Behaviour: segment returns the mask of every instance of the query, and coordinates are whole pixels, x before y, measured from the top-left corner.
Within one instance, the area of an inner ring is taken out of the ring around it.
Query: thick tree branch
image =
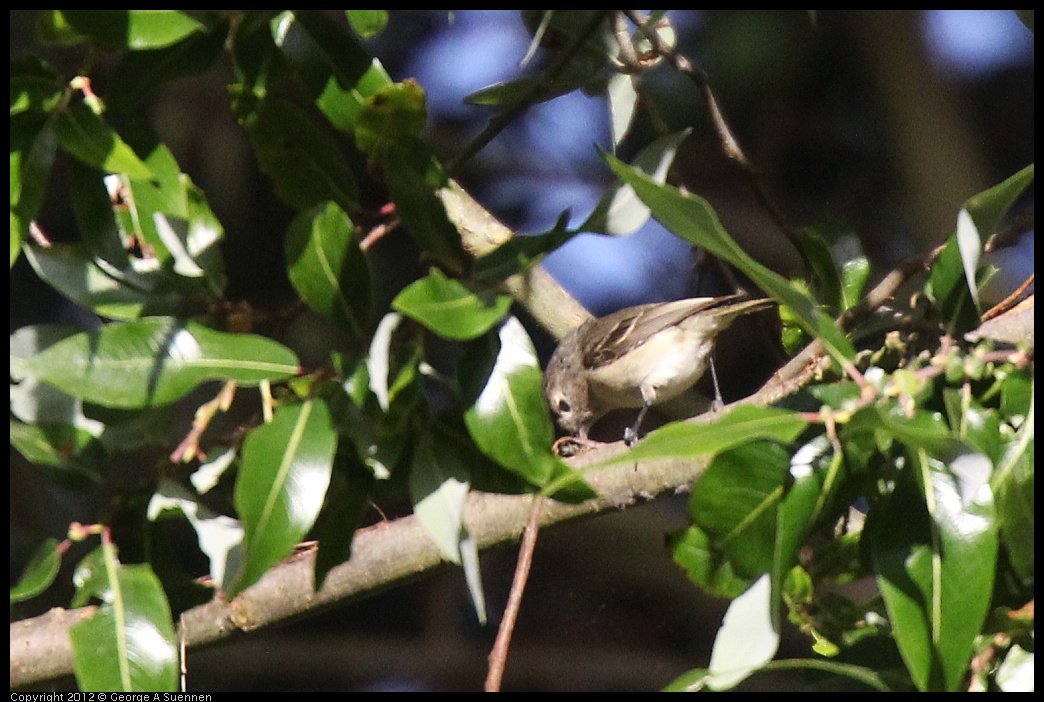
[[[356,535],[350,560],[330,571],[320,591],[313,591],[314,551],[303,552],[274,567],[260,581],[229,602],[218,599],[184,612],[181,618],[182,633],[188,648],[214,643],[332,606],[352,602],[444,564],[438,550],[414,515],[360,530]],[[544,526],[618,509],[691,487],[705,469],[708,461],[685,459],[621,465],[587,471],[584,476],[599,497],[574,505],[545,499],[539,522]],[[11,688],[19,688],[72,674],[72,660],[67,629],[94,611],[90,608],[69,611],[56,609],[42,616],[11,624]],[[471,494],[465,508],[466,526],[481,548],[519,539],[529,519],[532,495]],[[569,461],[577,469],[591,466],[627,451],[622,442],[603,446]]]

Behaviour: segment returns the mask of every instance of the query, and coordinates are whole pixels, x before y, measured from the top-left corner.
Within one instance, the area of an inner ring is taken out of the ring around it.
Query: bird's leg
[[[655,399],[655,389],[642,386],[641,391],[643,402],[634,424],[626,429],[624,435],[624,440],[628,447],[632,446],[637,442],[639,429],[644,417]]]
[[[714,398],[711,405],[711,410],[717,412],[723,409],[724,405],[719,386],[713,356],[709,360],[709,364],[714,390]]]
[[[638,436],[638,430],[643,419],[650,406],[647,404],[643,404],[633,425],[626,428],[624,434],[624,440],[628,447],[632,446],[637,442]]]

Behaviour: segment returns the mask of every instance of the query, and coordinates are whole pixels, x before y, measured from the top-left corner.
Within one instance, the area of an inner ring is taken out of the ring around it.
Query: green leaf
[[[129,262],[135,270],[150,271],[158,266],[166,270],[167,286],[217,295],[225,286],[224,265],[218,245],[224,234],[223,228],[209,207],[203,194],[180,169],[173,155],[165,145],[156,142],[149,149],[145,162],[154,175],[150,180],[133,179],[123,175],[107,176],[105,183],[112,209],[124,241],[136,241],[148,251],[141,261],[132,257]],[[195,284],[185,279],[196,279]]]
[[[25,372],[70,394],[109,407],[134,408],[162,405],[176,400],[206,380],[234,380],[243,384],[255,384],[263,380],[281,380],[297,374],[299,368],[296,356],[277,342],[255,335],[218,332],[193,321],[181,322],[172,318],[147,318],[135,322],[115,323],[62,340],[24,363],[22,367]]]
[[[710,690],[725,690],[734,687],[756,670],[771,661],[778,649],[780,637],[778,616],[772,601],[772,589],[767,575],[757,580],[746,592],[731,603],[715,639],[709,665],[709,676],[706,683]]]
[[[695,524],[707,532],[720,556],[729,560],[735,573],[745,578],[754,578],[772,570],[776,551],[777,511],[784,498],[789,465],[789,453],[784,447],[765,441],[754,441],[718,454],[699,481],[700,489],[693,492],[689,512]]]
[[[409,480],[409,489],[414,511],[426,531],[438,547],[444,558],[459,565],[461,561],[460,543],[466,532],[463,517],[464,504],[470,489],[469,471],[450,447],[440,441],[435,441],[429,432],[425,432],[415,447]]]
[[[106,48],[113,49],[127,48],[131,50],[152,49],[163,47],[179,41],[191,34],[205,29],[203,24],[181,11],[167,10],[63,10],[62,15],[76,31],[90,38]]]
[[[356,35],[346,31],[320,11],[298,11],[292,14],[292,22],[281,23],[278,43],[286,59],[294,68],[311,91],[318,107],[335,127],[353,135],[364,102],[381,88],[391,85],[392,81],[383,67],[360,42]],[[384,11],[348,11],[350,20],[353,14],[376,16]]]
[[[401,158],[408,145],[418,138],[427,121],[426,97],[422,87],[412,79],[383,87],[367,100],[355,130],[356,142],[360,149],[375,156],[384,155],[394,151]]]
[[[593,72],[591,66],[577,65],[567,67],[560,72],[553,81],[548,80],[546,74],[541,72],[493,84],[468,95],[462,100],[466,103],[479,106],[509,108],[523,101],[533,105],[548,101],[582,88],[587,88],[604,83],[604,78]]]
[[[873,564],[899,649],[915,684],[920,690],[953,691],[960,687],[973,652],[973,641],[981,632],[992,597],[998,546],[996,518],[992,492],[989,487],[990,464],[983,455],[969,452],[947,455],[945,460],[922,449],[913,449],[908,454],[920,488],[902,482],[893,495],[871,514],[875,523],[868,523]],[[900,522],[905,528],[894,528]]]
[[[72,28],[68,21],[60,10],[38,10],[36,14],[35,34],[40,43],[64,46],[69,46],[84,43],[84,37]]]
[[[83,103],[73,103],[58,113],[52,123],[56,137],[63,149],[82,162],[109,173],[125,174],[134,179],[150,179],[153,175],[151,170],[102,118]]]
[[[346,15],[354,31],[364,38],[371,38],[384,30],[388,20],[388,14],[386,10],[346,10]]]
[[[971,197],[965,202],[963,210],[968,212],[980,232],[992,234],[1017,198],[1022,194],[1034,178],[1034,165],[1030,164],[1001,183]]]
[[[16,382],[11,385],[9,406],[12,415],[23,422],[35,424],[68,424],[100,434],[103,428],[101,424],[84,418],[81,400],[48,385],[41,385],[20,370],[26,360],[58,342],[78,332],[77,328],[69,326],[40,324],[23,327],[15,331],[10,337],[11,380]]]
[[[67,297],[111,319],[128,319],[146,315],[170,314],[184,310],[187,297],[197,306],[216,296],[225,286],[224,264],[218,245],[224,232],[199,191],[179,169],[166,147],[157,147],[150,152],[148,160],[156,175],[156,181],[137,181],[114,175],[102,179],[96,171],[75,163],[72,168],[72,202],[84,243],[46,247],[26,247],[27,258],[43,280]],[[141,251],[137,256],[127,250]]]
[[[76,489],[90,489],[102,481],[101,474],[110,462],[96,438],[89,431],[65,424],[32,425],[11,421],[10,426],[10,445],[32,464],[44,465],[57,469],[57,477],[66,485]]]
[[[747,577],[742,577],[735,572],[732,562],[724,558],[710,534],[698,526],[692,526],[671,536],[668,541],[668,546],[675,563],[686,571],[687,576],[709,594],[717,597],[736,598],[750,586],[751,580]]]
[[[246,533],[244,563],[227,594],[231,597],[253,584],[269,569],[287,557],[313,526],[320,512],[330,480],[337,437],[327,405],[321,399],[312,399],[302,404],[277,410],[271,422],[252,431],[244,442],[240,469],[235,488],[235,503]]]
[[[542,375],[534,348],[521,323],[513,317],[509,317],[500,328],[495,362],[474,402],[465,413],[465,422],[473,440],[483,453],[537,486],[545,486],[555,474],[560,461],[552,452],[553,431],[542,393]]]
[[[107,593],[106,602],[91,618],[70,627],[74,670],[79,688],[84,691],[127,691],[172,692],[177,689],[179,661],[176,639],[169,606],[160,581],[148,565],[121,565],[116,562],[111,548],[107,548],[104,573],[96,573],[100,584],[104,583]]]
[[[273,10],[256,10],[244,13],[232,27],[230,39],[232,60],[236,81],[231,87],[233,112],[243,121],[287,76],[286,60],[273,40],[280,21],[287,14]]]
[[[1026,584],[1032,584],[1034,578],[1035,551],[1034,432],[1034,417],[1033,404],[1030,404],[1028,413],[1014,440],[1007,446],[993,479],[993,485],[997,498],[998,515],[1004,546],[1016,575]]]
[[[56,139],[52,128],[46,124],[36,125],[34,120],[11,116],[10,161],[10,265],[13,266],[21,249],[22,242],[28,233],[30,223],[36,216],[42,205],[56,150]]]
[[[953,445],[953,434],[941,415],[924,411],[916,411],[911,415],[896,403],[890,403],[886,405],[874,405],[858,411],[844,427],[843,436],[868,430],[878,432],[884,437],[916,447],[937,451],[941,451]]]
[[[9,78],[10,102],[10,117],[15,117],[28,112],[34,113],[38,117],[46,116],[61,101],[65,86],[64,82],[54,70],[44,61],[34,56],[29,56],[11,60]]]
[[[355,126],[356,144],[379,162],[398,215],[425,254],[444,268],[455,273],[465,270],[466,257],[460,234],[448,216],[442,201],[435,192],[448,184],[448,179],[429,148],[419,137],[426,121],[426,108],[424,90],[412,80],[379,88],[366,102]]]
[[[925,291],[937,308],[939,314],[952,334],[959,337],[978,326],[981,319],[972,302],[972,298],[966,281],[962,257],[957,240],[956,233],[947,240],[942,251],[936,258],[932,265]]]
[[[298,214],[290,226],[286,242],[286,252],[289,278],[303,301],[312,309],[336,325],[356,335],[361,335],[368,324],[370,308],[370,276],[367,264],[356,239],[353,225],[347,214],[332,201]]]
[[[293,103],[274,96],[269,96],[243,118],[243,124],[256,152],[260,167],[271,179],[278,194],[293,207],[303,210],[326,201],[336,202],[345,212],[354,212],[358,209],[356,180],[344,157],[339,143],[315,117]]]
[[[810,262],[819,299],[825,301],[834,314],[840,314],[854,305],[861,297],[870,273],[870,266],[856,234],[846,226],[830,223],[825,223],[803,229],[801,233],[801,244],[804,250],[806,259]]]
[[[650,208],[653,216],[672,232],[733,265],[778,302],[791,308],[796,320],[807,332],[822,342],[828,352],[834,359],[844,363],[854,355],[852,344],[832,320],[817,308],[815,301],[795,289],[786,279],[752,259],[726,232],[709,203],[695,195],[682,192],[670,186],[657,184],[654,179],[610,156],[606,156],[611,168],[627,183],[633,187],[637,195]]]
[[[36,549],[17,584],[10,591],[10,600],[12,604],[30,599],[40,594],[48,588],[57,576],[61,562],[61,554],[58,549],[59,543],[57,539],[48,538]]]
[[[184,515],[195,532],[200,549],[207,557],[210,565],[209,572],[213,582],[223,586],[226,581],[226,575],[237,561],[244,536],[244,529],[237,520],[214,511],[200,500],[199,496],[171,480],[163,478],[148,504],[147,514],[150,521],[157,521],[164,511],[175,510]]]
[[[626,73],[615,73],[609,79],[607,89],[607,96],[609,105],[614,148],[619,146],[630,129],[639,101],[639,96],[636,84],[639,77]]]
[[[458,450],[452,436],[437,424],[432,431],[425,431],[415,447],[409,480],[409,488],[415,514],[428,534],[436,544],[444,558],[463,567],[475,610],[480,624],[486,624],[485,602],[477,556],[477,544],[468,532],[463,520],[464,505],[471,488],[470,472],[463,453]]]
[[[662,690],[662,692],[694,692],[699,691],[706,687],[706,682],[710,672],[704,668],[697,668],[688,671],[677,677]]]
[[[34,246],[25,246],[26,258],[41,279],[67,298],[103,317],[120,320],[139,318],[147,308],[153,313],[173,312],[178,309],[180,298],[170,293],[156,293],[157,276],[143,276],[131,270],[120,270],[88,252],[84,246],[77,244],[60,244],[45,248]]]
[[[83,607],[93,598],[103,601],[108,601],[112,599],[110,581],[107,575],[106,556],[106,547],[100,546],[90,552],[78,562],[74,570],[72,580],[76,590],[71,602],[71,607]]]
[[[960,252],[968,288],[974,303],[978,308],[978,283],[977,276],[981,255],[986,241],[993,233],[1004,215],[1033,179],[1035,166],[1031,164],[999,184],[968,199],[958,214],[956,226],[956,239]]]
[[[222,17],[204,31],[193,32],[171,45],[126,53],[120,59],[114,70],[108,100],[110,106],[121,111],[133,109],[138,106],[154,91],[164,83],[183,77],[200,75],[209,70],[223,53],[229,27],[228,20]]]
[[[497,283],[513,275],[525,272],[538,263],[548,254],[561,246],[579,232],[568,229],[569,210],[560,215],[553,228],[546,232],[535,234],[525,234],[517,233],[491,251],[475,260],[470,271],[473,280],[486,284]]]
[[[792,441],[806,428],[807,422],[799,414],[783,409],[767,407],[740,406],[709,423],[675,422],[650,432],[630,451],[601,465],[610,465],[616,463],[674,457],[692,457],[718,453],[759,438],[776,440],[785,443]]]
[[[952,331],[959,336],[979,325],[977,301],[980,267],[979,260],[985,240],[994,232],[1011,205],[1033,179],[1034,168],[1030,165],[998,185],[968,199],[958,214],[956,232],[948,239],[944,249],[933,263],[926,290]]]
[[[346,89],[363,88],[362,82],[374,87],[366,78],[373,82],[378,76],[371,73],[371,67],[380,66],[358,38],[335,23],[320,10],[305,11],[294,11],[294,19],[305,31],[324,60],[334,72],[341,86]],[[375,19],[382,11],[349,11],[350,13],[357,12],[369,19]],[[368,91],[360,90],[364,98],[369,96]],[[387,84],[391,83],[384,74]],[[385,83],[377,79],[375,83]]]
[[[601,233],[616,236],[624,236],[632,234],[645,225],[651,215],[650,208],[637,196],[632,185],[624,183],[612,189],[604,195],[592,213],[577,230]],[[691,128],[659,138],[643,148],[634,159],[632,167],[649,176],[655,184],[663,185],[681,144],[691,133]]]
[[[397,295],[392,304],[393,309],[419,322],[432,331],[447,338],[458,340],[468,340],[481,336],[502,320],[509,310],[512,299],[507,294],[474,293],[458,280],[448,278],[437,269],[432,268],[428,276],[414,282]]]

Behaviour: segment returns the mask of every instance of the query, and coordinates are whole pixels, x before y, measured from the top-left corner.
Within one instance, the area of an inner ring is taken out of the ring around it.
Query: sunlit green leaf
[[[174,43],[193,33],[203,30],[205,25],[181,11],[169,10],[92,10],[65,10],[61,13],[77,32],[89,37],[106,48],[117,49],[124,48],[135,50],[160,48]]]
[[[147,306],[152,313],[174,312],[181,298],[170,291],[154,293],[158,275],[141,275],[132,270],[120,270],[98,257],[92,255],[80,244],[66,244],[44,248],[32,246],[24,247],[27,259],[41,279],[69,299],[109,319],[132,319],[141,316]]]
[[[102,118],[83,103],[73,103],[58,113],[53,123],[55,133],[62,148],[84,163],[109,173],[121,173],[137,179],[148,179],[152,177],[152,171]]]
[[[474,293],[459,281],[448,278],[437,269],[432,269],[428,275],[406,287],[392,302],[392,308],[414,319],[441,336],[458,340],[472,339],[485,333],[500,321],[509,310],[512,300],[507,294]]]
[[[182,322],[172,318],[147,318],[136,322],[114,323],[64,339],[24,363],[24,371],[71,394],[101,405],[128,408],[162,405],[177,399],[206,380],[233,380],[245,384],[291,377],[299,371],[296,355],[276,342],[256,335],[219,332],[192,321]]]
[[[409,481],[410,494],[414,505],[414,512],[429,536],[435,541],[443,558],[461,565],[479,624],[486,624],[486,609],[476,540],[469,533],[463,519],[464,506],[471,487],[468,449],[459,450],[460,442],[439,424],[434,424],[425,432],[415,446]]]
[[[611,123],[614,147],[619,146],[629,130],[636,112],[639,98],[635,84],[638,77],[625,73],[616,73],[608,80],[607,94],[610,111]]]
[[[323,11],[315,10],[293,11],[296,22],[303,28],[315,45],[321,56],[334,72],[342,87],[346,89],[363,88],[360,83],[366,75],[375,80],[376,76],[370,73],[371,68],[379,65],[358,38],[331,20]],[[358,12],[372,23],[382,11],[348,11],[352,13]],[[364,97],[368,97],[366,90],[360,90]]]
[[[623,183],[606,193],[588,218],[577,230],[609,234],[615,236],[624,236],[632,234],[646,224],[651,214],[650,208],[639,198],[631,184]],[[646,174],[657,184],[663,185],[681,144],[692,131],[687,129],[682,131],[659,138],[643,148],[635,157],[632,166],[638,171]]]
[[[252,431],[244,442],[240,469],[235,487],[235,503],[246,533],[244,563],[227,594],[234,595],[255,582],[270,568],[289,555],[313,526],[322,506],[329,485],[337,437],[326,402],[314,398],[302,404],[278,409],[271,422]]]
[[[311,308],[330,321],[353,334],[361,334],[367,325],[370,302],[370,277],[368,268],[355,235],[353,225],[347,214],[332,201],[300,213],[290,226],[286,241],[286,252],[289,278],[300,296]]]
[[[854,356],[852,344],[831,319],[818,309],[814,301],[798,291],[784,278],[751,258],[725,231],[712,207],[702,198],[656,182],[640,170],[607,156],[611,168],[627,183],[633,187],[637,195],[651,210],[654,217],[674,233],[733,265],[753,280],[755,284],[781,304],[790,307],[796,319],[808,333],[823,342],[828,353],[841,362]]]
[[[104,578],[108,584],[109,600],[88,619],[74,625],[69,633],[72,644],[73,665],[80,690],[101,692],[128,691],[172,692],[177,689],[179,659],[175,632],[167,599],[159,580],[148,565],[119,565],[112,556],[107,559]]]
[[[606,462],[606,464],[671,457],[708,455],[718,453],[758,438],[771,439],[785,443],[792,441],[807,425],[807,421],[796,413],[776,408],[747,406],[740,406],[709,423],[675,422],[650,432],[630,451]]]
[[[948,455],[945,462],[922,448],[909,451],[912,473],[921,484],[919,490],[905,482],[872,516],[871,540],[874,567],[899,649],[916,686],[922,690],[957,690],[963,681],[975,638],[980,632],[991,600],[998,546],[997,527],[993,496],[989,486],[990,465],[983,455],[969,452]],[[903,523],[903,529],[894,529],[895,523]]]
[[[978,305],[979,261],[985,242],[995,231],[1004,215],[1033,179],[1035,167],[1031,164],[999,184],[968,199],[956,217],[956,232],[948,241],[946,247],[933,263],[928,288],[930,294],[956,329],[965,331],[978,321],[975,310],[967,311],[960,306],[963,299]]]
[[[869,263],[854,232],[845,226],[833,223],[821,223],[816,226],[803,229],[801,233],[801,243],[806,258],[812,267],[814,284],[818,299],[826,303],[834,314],[838,315],[853,306],[861,297],[870,272]]]
[[[358,34],[364,38],[370,38],[380,33],[386,26],[388,19],[388,14],[386,10],[346,10],[346,14],[352,27]]]
[[[426,97],[423,89],[413,79],[383,87],[368,99],[356,127],[356,142],[360,149],[375,155],[382,155],[392,151],[402,152],[417,138],[427,121]],[[400,152],[397,157],[401,159],[406,155]]]
[[[534,348],[521,323],[512,316],[500,328],[498,349],[495,362],[473,404],[465,413],[465,422],[474,441],[485,454],[538,486],[545,485],[554,474],[559,460],[552,452],[553,431],[543,397],[541,372]]]

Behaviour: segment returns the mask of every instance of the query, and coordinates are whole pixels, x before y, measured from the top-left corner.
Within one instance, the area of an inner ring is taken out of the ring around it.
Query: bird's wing
[[[691,298],[668,303],[654,303],[627,308],[609,315],[595,323],[591,322],[583,346],[585,350],[583,361],[585,367],[594,369],[607,365],[641,345],[653,334],[680,323],[684,319],[699,312],[733,302],[742,296],[728,296],[724,298]]]

